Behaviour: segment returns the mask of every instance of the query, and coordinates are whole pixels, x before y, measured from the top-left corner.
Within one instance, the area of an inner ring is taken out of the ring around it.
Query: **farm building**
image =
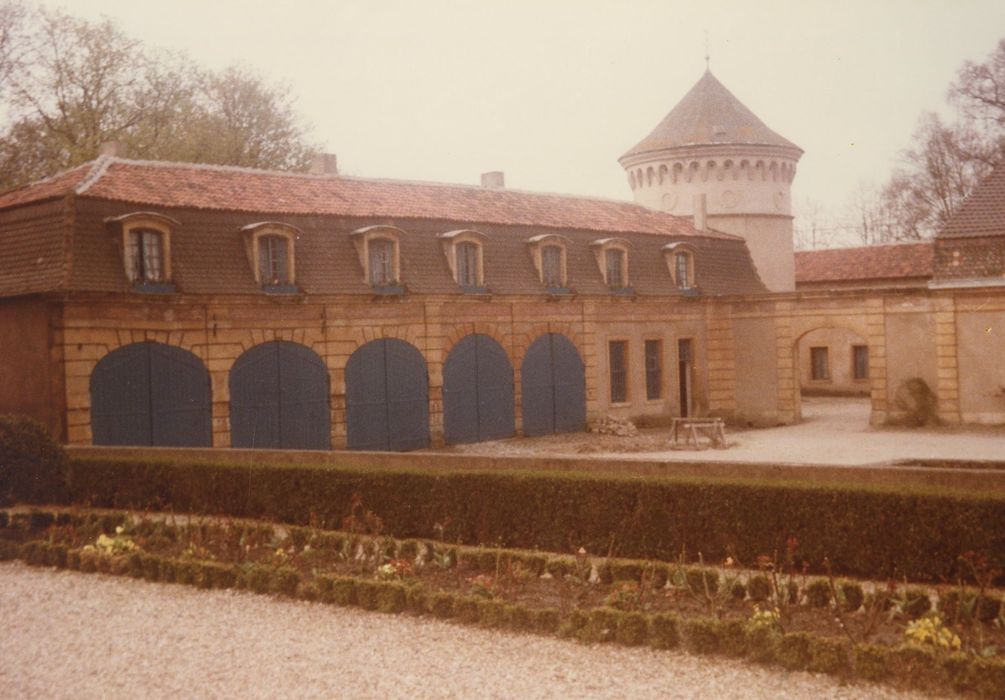
[[[500,173],[488,173],[480,187],[353,178],[337,174],[332,157],[321,157],[310,175],[130,159],[112,154],[0,196],[0,411],[32,414],[68,443],[406,450],[433,445],[582,430],[589,420],[610,414],[656,421],[698,412],[752,425],[798,421],[801,381],[801,342],[817,330],[840,329],[857,337],[860,388],[871,397],[874,423],[910,413],[900,390],[912,378],[924,379],[945,422],[1005,422],[1005,375],[993,359],[1005,352],[1005,294],[1001,250],[1005,172],[999,171],[966,203],[959,220],[935,241],[932,280],[926,284],[796,285],[789,198],[800,149],[768,129],[708,72],[652,133],[622,158],[636,203],[509,190]]]

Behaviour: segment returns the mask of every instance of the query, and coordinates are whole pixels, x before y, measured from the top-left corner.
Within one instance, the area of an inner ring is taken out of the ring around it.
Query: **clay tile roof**
[[[584,230],[737,239],[732,235],[710,231],[696,231],[688,220],[623,201],[470,186],[274,172],[224,166],[130,160],[106,157],[58,176],[0,196],[0,209],[74,190],[79,196],[138,204],[144,206],[269,213],[438,220]]]
[[[0,209],[26,204],[62,196],[76,189],[82,183],[86,181],[89,176],[99,165],[99,161],[93,161],[59,173],[49,177],[0,194]]]
[[[998,236],[1005,236],[1005,165],[1000,165],[975,188],[952,217],[944,229],[939,233],[939,237]]]
[[[879,245],[852,248],[800,251],[795,254],[796,283],[835,282],[870,280],[889,280],[909,278],[930,278],[933,273],[933,242],[905,244]]]
[[[750,144],[775,146],[793,149],[801,154],[799,147],[770,129],[707,70],[702,77],[648,136],[623,155],[622,159],[642,153],[695,145],[718,144]]]

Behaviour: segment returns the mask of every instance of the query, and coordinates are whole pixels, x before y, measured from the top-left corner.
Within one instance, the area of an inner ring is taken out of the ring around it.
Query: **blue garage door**
[[[208,447],[212,445],[210,376],[201,360],[190,352],[177,347],[151,342],[129,345],[111,352],[98,363],[92,373],[90,382],[93,443],[100,445],[178,446]]]
[[[307,449],[330,450],[330,425],[329,376],[323,360],[309,348],[292,342],[274,341],[253,347],[236,360],[230,374],[232,447],[250,448]]]
[[[527,436],[584,431],[586,420],[585,367],[574,344],[564,336],[553,332],[537,338],[528,349],[521,366],[521,376],[523,432]]]
[[[491,337],[480,333],[467,336],[455,345],[446,359],[443,372],[444,439],[452,444],[484,441],[509,437],[515,434],[513,383],[513,369],[505,350]]]
[[[404,451],[427,447],[429,442],[428,376],[423,356],[413,345],[397,339],[382,339],[369,342],[356,350],[349,359],[345,369],[347,444],[350,449]]]

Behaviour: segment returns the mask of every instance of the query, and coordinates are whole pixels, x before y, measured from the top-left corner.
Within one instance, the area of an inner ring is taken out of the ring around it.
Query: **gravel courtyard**
[[[588,647],[560,640],[484,630],[403,616],[391,616],[228,591],[200,591],[191,588],[73,572],[30,568],[20,563],[0,564],[0,692],[7,698],[225,697],[230,698],[635,698],[919,698],[923,696],[867,685],[843,686],[827,676],[789,672],[687,654],[614,647]]]

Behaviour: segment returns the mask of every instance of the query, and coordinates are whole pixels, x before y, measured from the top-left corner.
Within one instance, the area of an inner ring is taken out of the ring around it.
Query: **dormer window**
[[[400,285],[400,238],[405,232],[395,227],[384,225],[375,225],[356,230],[351,235],[365,278],[366,285],[383,294],[392,293],[403,293],[403,289]]]
[[[694,251],[690,245],[683,243],[673,243],[663,247],[665,258],[671,275],[677,288],[686,291],[695,289]]]
[[[395,266],[394,241],[384,238],[374,238],[368,242],[369,283],[373,286],[388,286],[396,283]]]
[[[169,217],[152,212],[137,212],[104,220],[120,241],[125,276],[137,292],[173,293],[171,257],[171,233],[180,226],[179,222]]]
[[[484,292],[483,249],[484,234],[471,230],[459,230],[443,233],[438,236],[442,243],[448,265],[456,282],[462,290],[470,292]]]
[[[293,293],[297,291],[295,272],[295,243],[302,232],[297,228],[281,222],[260,222],[243,227],[248,258],[255,276],[255,281],[267,293]]]
[[[164,246],[162,240],[163,234],[158,230],[137,228],[130,231],[127,238],[127,274],[131,281],[141,283],[156,283],[164,281]]]
[[[629,290],[628,263],[628,243],[624,239],[616,238],[606,238],[594,241],[591,245],[600,271],[603,276],[605,284],[612,290]]]
[[[287,244],[287,240],[281,237],[269,235],[261,237],[258,242],[259,260],[259,275],[264,284],[273,285],[284,285],[289,284],[289,278]]]
[[[605,251],[606,269],[606,280],[609,287],[618,288],[626,286],[622,271],[624,266],[625,258],[624,251],[615,249]]]
[[[545,234],[530,238],[528,242],[531,247],[531,255],[542,284],[551,292],[565,292],[568,286],[567,271],[567,247],[570,241],[564,236],[556,234]]]
[[[564,286],[564,277],[563,273],[564,261],[564,251],[562,247],[555,245],[546,245],[541,250],[541,275],[542,281],[547,288],[560,288]]]

